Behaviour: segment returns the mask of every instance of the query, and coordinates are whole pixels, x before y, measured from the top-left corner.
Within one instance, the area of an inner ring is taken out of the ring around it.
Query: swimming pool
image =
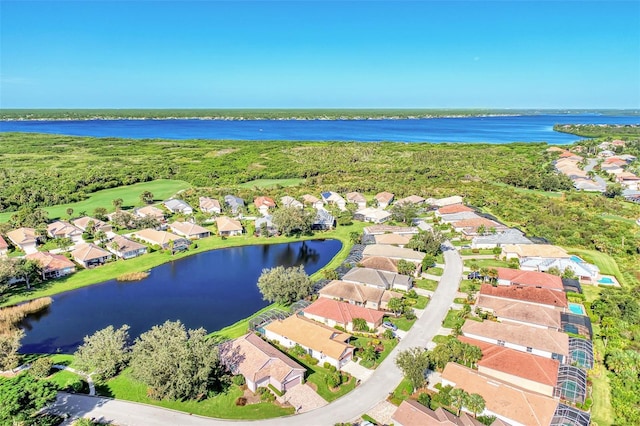
[[[584,263],[584,260],[577,256],[573,255],[569,257],[571,260],[577,263]]]
[[[614,284],[614,282],[611,278],[607,277],[602,277],[599,281],[598,279],[598,283],[603,284]]]
[[[569,309],[571,312],[571,313],[579,315],[585,315],[585,311],[583,306],[579,304],[575,303],[569,303]]]

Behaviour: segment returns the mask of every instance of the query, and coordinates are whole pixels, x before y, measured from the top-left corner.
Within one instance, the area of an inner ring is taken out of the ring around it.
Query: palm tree
[[[462,407],[466,405],[466,402],[469,396],[467,392],[460,388],[455,388],[450,392],[451,402],[451,407],[457,410],[457,414],[455,415],[459,416],[461,411]]]
[[[483,283],[484,282],[487,280],[489,273],[489,268],[485,267],[481,267],[479,271],[483,279]]]
[[[112,201],[114,207],[116,211],[119,211],[123,204],[123,199],[121,198],[117,198]]]
[[[68,208],[67,207],[66,212],[70,219],[72,217],[74,210],[73,208]]]
[[[486,406],[486,402],[482,395],[475,393],[469,395],[465,404],[465,407],[470,410],[474,414],[474,418],[476,418],[478,414],[483,412]]]

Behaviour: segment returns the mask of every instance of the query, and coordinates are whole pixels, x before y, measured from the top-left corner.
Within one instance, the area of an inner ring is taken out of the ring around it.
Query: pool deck
[[[596,283],[598,286],[611,287],[621,287],[618,281],[615,276],[609,275],[601,275],[601,276]],[[602,279],[604,278],[608,278],[613,282],[607,283],[603,283],[599,281]]]

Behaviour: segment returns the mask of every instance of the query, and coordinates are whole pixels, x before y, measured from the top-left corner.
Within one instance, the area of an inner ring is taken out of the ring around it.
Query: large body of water
[[[135,338],[155,325],[170,320],[180,320],[189,328],[203,327],[209,331],[215,331],[249,316],[268,305],[262,298],[256,284],[262,269],[280,265],[284,266],[303,265],[308,274],[314,273],[330,261],[343,246],[339,240],[315,240],[284,244],[247,246],[209,251],[162,265],[153,269],[147,279],[137,282],[122,283],[114,280],[52,296],[54,301],[50,308],[39,314],[28,318],[23,324],[26,334],[20,350],[24,353],[72,353],[82,342],[84,337],[112,324],[116,329],[126,323],[130,326],[130,335]]]
[[[254,140],[321,141],[383,141],[406,142],[475,142],[498,143],[521,142],[547,142],[551,144],[568,144],[580,139],[576,136],[553,131],[553,124],[640,124],[640,116],[585,114],[547,114],[539,115],[414,119],[382,120],[210,120],[188,119],[156,120],[91,120],[69,121],[0,121],[0,132],[30,132],[99,137],[187,139]]]

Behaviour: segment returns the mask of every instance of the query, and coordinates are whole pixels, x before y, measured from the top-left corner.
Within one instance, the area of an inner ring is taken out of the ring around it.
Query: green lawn
[[[462,249],[460,252],[461,255],[493,255],[493,253],[492,249]]]
[[[237,185],[242,188],[247,188],[251,189],[255,187],[260,188],[266,188],[279,186],[283,187],[287,187],[299,185],[303,183],[305,179],[297,178],[291,178],[289,179],[259,179],[243,183],[244,184]]]
[[[318,232],[311,236],[297,237],[279,237],[265,238],[246,235],[224,239],[214,236],[197,241],[197,248],[192,245],[189,250],[173,255],[159,251],[151,253],[132,259],[115,261],[91,270],[81,270],[69,276],[60,279],[48,281],[34,286],[30,292],[20,288],[9,295],[0,306],[12,305],[27,300],[47,296],[113,279],[126,273],[146,271],[162,264],[188,256],[214,249],[261,244],[274,244],[321,238],[326,239],[336,238],[342,241],[343,247],[325,268],[336,268],[347,256],[352,246],[349,240],[349,233],[353,231],[360,232],[366,224],[357,222],[352,225],[340,227],[330,231]],[[322,276],[322,269],[311,276],[312,280],[319,280]]]
[[[74,373],[64,370],[56,370],[47,380],[57,385],[59,390],[68,391],[73,391],[85,394],[89,394],[89,386],[87,382],[80,376]],[[82,387],[76,388],[75,386],[78,385]]]
[[[144,384],[133,379],[130,375],[129,369],[97,388],[99,394],[119,399],[139,402],[199,415],[211,417],[231,419],[264,419],[294,414],[294,407],[282,408],[270,403],[262,403],[249,405],[242,407],[235,405],[235,401],[243,394],[242,390],[237,385],[232,385],[226,392],[201,401],[159,401],[151,399],[147,396],[147,388]]]
[[[356,379],[352,377],[348,383],[341,385],[337,391],[333,391],[329,389],[325,381],[325,377],[333,373],[319,365],[313,365],[304,361],[306,360],[299,358],[295,358],[296,361],[308,369],[310,373],[306,380],[306,381],[315,385],[317,393],[324,399],[329,402],[333,401],[348,393],[354,389],[356,384]]]
[[[83,210],[90,216],[96,207],[103,207],[110,211],[114,211],[112,200],[119,198],[123,199],[123,209],[131,208],[137,206],[141,206],[140,194],[145,191],[149,191],[153,193],[156,200],[163,200],[169,198],[177,192],[191,187],[189,183],[178,180],[161,179],[158,180],[103,190],[90,194],[87,199],[79,202],[59,205],[44,208],[49,214],[49,219],[60,218],[67,218],[66,210],[71,207],[76,215]],[[8,221],[14,212],[4,212],[0,214],[0,223]]]
[[[415,286],[418,288],[431,291],[435,291],[437,289],[438,283],[438,282],[433,280],[427,279],[420,279],[415,281]]]
[[[610,382],[607,374],[607,370],[601,362],[596,362],[593,369],[590,372],[589,377],[592,382],[592,389],[591,396],[593,401],[593,405],[591,410],[592,416],[592,424],[599,426],[614,424],[614,416],[611,404],[610,393]],[[601,339],[594,339],[594,350],[602,354],[604,350]]]
[[[443,323],[443,327],[446,328],[455,328],[455,326],[459,324],[462,325],[465,321],[465,319],[460,317],[459,314],[463,311],[455,310],[449,310],[445,319]]]
[[[417,301],[415,305],[413,305],[413,308],[418,309],[425,309],[428,304],[430,300],[429,298],[419,295]]]
[[[574,248],[567,248],[567,250],[570,254],[574,254],[580,257],[587,262],[594,264],[599,267],[601,274],[611,275],[615,276],[622,285],[625,285],[623,276],[617,264],[613,258],[607,254],[595,250],[591,250]]]
[[[432,339],[434,343],[438,344],[445,343],[452,339],[453,337],[451,336],[437,335]]]
[[[479,291],[481,283],[476,283],[472,280],[469,280],[465,279],[461,281],[460,286],[459,288],[460,292],[469,294],[470,293]]]
[[[379,353],[379,356],[375,363],[366,364],[364,360],[359,361],[361,365],[367,368],[374,368],[383,362],[397,344],[398,342],[395,338],[393,339],[376,338],[378,340],[380,340],[384,347],[383,351]],[[370,341],[375,338],[362,337],[360,336],[350,342],[357,348],[362,348],[367,346]]]
[[[405,331],[408,331],[412,326],[415,322],[416,320],[417,319],[409,320],[404,317],[394,318],[396,317],[389,317],[388,320],[392,323],[398,327],[398,329]]]
[[[442,276],[444,271],[443,268],[439,267],[432,267],[425,271],[426,275],[427,274],[438,276]]]
[[[481,268],[485,267],[489,268],[502,267],[509,267],[509,262],[493,259],[465,259],[464,262],[464,266],[469,267],[475,263]]]
[[[399,385],[395,389],[389,399],[390,402],[395,405],[398,406],[405,400],[409,398],[413,394],[413,389],[412,384],[408,380],[403,378]]]
[[[288,307],[274,303],[257,312],[249,317],[239,321],[218,331],[213,332],[209,335],[230,339],[234,339],[243,335],[248,332],[249,321],[253,318],[257,316],[262,313],[272,309],[279,309],[284,311],[288,311]]]

